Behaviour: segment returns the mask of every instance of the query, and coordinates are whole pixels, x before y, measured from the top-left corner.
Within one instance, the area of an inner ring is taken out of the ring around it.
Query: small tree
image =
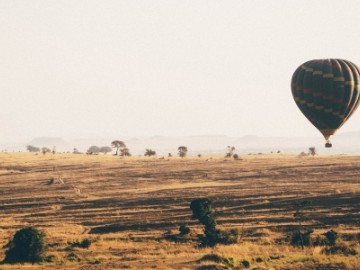
[[[121,148],[120,149],[120,156],[123,157],[127,156],[131,156],[129,148],[125,147]]]
[[[76,148],[73,148],[73,152],[71,153],[75,154],[79,154],[82,152],[78,152],[80,151]]]
[[[97,146],[92,145],[94,146],[90,146],[87,151],[88,154],[98,154],[100,152],[100,148]]]
[[[212,200],[208,198],[202,198],[200,199],[196,199],[191,202],[190,207],[192,209],[193,217],[199,220],[202,225],[204,225],[204,229],[205,237],[201,239],[203,244],[207,246],[213,246],[220,243],[223,244],[232,244],[237,242],[239,234],[238,230],[223,231],[216,229],[216,222],[212,208]]]
[[[146,149],[144,156],[149,156],[150,157],[156,155],[156,151],[150,149]]]
[[[233,156],[235,149],[235,147],[233,146],[227,146],[227,152],[225,156],[227,158],[231,158]]]
[[[294,206],[295,212],[293,215],[295,219],[298,223],[298,230],[293,234],[291,242],[294,245],[300,244],[303,250],[305,246],[310,245],[311,240],[310,242],[311,233],[313,233],[313,229],[305,229],[303,226],[303,222],[305,218],[306,211],[309,210],[310,205],[311,206],[312,202],[307,200],[302,200],[304,201],[298,201],[294,203]]]
[[[50,149],[46,147],[42,147],[41,150],[42,154],[46,155],[44,154],[49,153],[52,151]]]
[[[186,146],[181,146],[179,147],[178,148],[178,155],[183,158],[186,157],[188,150]]]
[[[118,153],[120,149],[120,148],[124,148],[126,147],[124,142],[119,140],[114,140],[111,144],[113,148],[116,148],[116,151],[115,155],[118,155]]]
[[[31,152],[40,152],[40,148],[30,145],[28,145],[27,148],[28,151]]]
[[[310,147],[309,150],[309,155],[311,155],[313,157],[317,154],[316,149],[315,147]]]
[[[102,154],[106,154],[112,151],[111,147],[107,146],[103,146],[99,148],[99,152],[104,153]]]
[[[5,256],[4,263],[19,263],[28,262],[33,263],[42,261],[43,253],[45,249],[44,239],[44,235],[41,231],[40,233],[36,228],[31,227],[25,228],[20,230],[16,232],[12,240],[7,245],[9,249],[5,252]]]

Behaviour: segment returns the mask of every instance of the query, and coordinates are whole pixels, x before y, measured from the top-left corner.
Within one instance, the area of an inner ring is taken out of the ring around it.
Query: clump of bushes
[[[324,253],[327,255],[340,254],[348,256],[353,256],[358,255],[358,253],[354,248],[349,245],[345,243],[338,243],[338,244],[331,246],[325,248],[322,252],[323,253]]]
[[[91,240],[87,238],[83,239],[81,242],[77,241],[72,243],[70,243],[70,247],[72,248],[76,247],[81,248],[89,248],[91,244]]]
[[[235,229],[228,231],[223,231],[216,228],[216,222],[212,208],[212,200],[208,198],[202,198],[200,199],[196,199],[191,202],[190,207],[192,209],[193,217],[199,220],[202,225],[204,225],[204,236],[199,237],[203,246],[214,246],[217,244],[232,244],[237,242],[239,235],[239,231]]]
[[[13,238],[6,246],[8,249],[5,253],[5,258],[2,263],[23,263],[27,262],[34,263],[43,261],[43,256],[45,249],[44,236],[45,238],[45,234],[32,227],[24,228],[16,232]]]

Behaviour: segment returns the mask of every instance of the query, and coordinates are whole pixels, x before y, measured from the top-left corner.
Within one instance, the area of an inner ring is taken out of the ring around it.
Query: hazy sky
[[[0,0],[0,141],[26,140],[40,136],[51,136],[67,138],[81,138],[135,136],[221,134],[236,136],[252,134],[262,136],[322,136],[299,111],[292,98],[290,84],[292,74],[299,65],[308,60],[316,58],[344,58],[360,65],[360,1],[314,0],[238,0],[234,1],[192,0],[145,0],[141,1],[49,0]],[[360,130],[360,109],[352,117],[339,132]]]

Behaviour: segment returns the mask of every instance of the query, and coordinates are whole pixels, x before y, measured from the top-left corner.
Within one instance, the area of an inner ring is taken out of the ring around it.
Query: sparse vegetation
[[[311,235],[313,232],[313,230],[309,228],[304,228],[303,223],[306,213],[309,209],[310,205],[311,206],[312,202],[308,200],[303,200],[301,201],[296,201],[293,206],[294,206],[295,211],[294,216],[295,219],[298,223],[298,227],[297,231],[293,234],[291,241],[292,245],[301,245],[301,246],[303,250],[305,246],[309,246],[311,243]]]
[[[358,176],[348,168],[360,166],[360,161],[357,157],[345,156],[320,156],[315,159],[299,159],[294,156],[268,154],[243,156],[241,164],[234,162],[223,162],[223,155],[198,159],[195,155],[186,159],[149,159],[142,156],[122,159],[107,155],[93,156],[62,154],[41,156],[25,153],[0,153],[0,189],[3,194],[0,235],[0,257],[5,259],[8,248],[4,246],[22,225],[35,226],[46,232],[46,256],[42,255],[41,265],[1,265],[0,269],[7,270],[22,268],[37,269],[145,269],[209,269],[245,269],[244,260],[250,263],[250,269],[330,269],[355,270],[360,269],[359,254],[360,250],[358,218],[355,211],[358,199]],[[213,217],[216,223],[214,236],[205,231],[205,227],[196,220],[189,220],[191,198],[210,198],[215,200],[211,207]],[[310,238],[311,247],[301,248],[301,239],[292,247],[290,239],[300,229],[304,234],[308,228],[314,230]],[[304,208],[291,207],[296,197],[300,202],[311,199],[312,204]],[[218,243],[213,246],[208,245],[207,234]],[[293,216],[296,212],[304,214],[300,223]],[[224,245],[231,237],[234,244]],[[87,247],[85,239],[91,240],[91,246]]]

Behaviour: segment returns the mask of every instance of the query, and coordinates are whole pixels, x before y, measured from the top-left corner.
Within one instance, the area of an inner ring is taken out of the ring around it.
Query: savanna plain
[[[7,244],[17,230],[32,226],[45,233],[47,262],[36,264],[0,264],[0,269],[80,269],[84,270],[115,269],[265,269],[314,269],[318,270],[339,269],[360,269],[360,157],[343,155],[331,156],[303,156],[279,154],[257,155],[241,155],[239,160],[229,159],[220,156],[186,157],[124,157],[105,155],[10,153],[0,153],[0,261],[4,258]],[[190,206],[191,201],[200,198],[211,198],[218,228],[222,230],[238,229],[238,242],[227,245],[219,244],[212,247],[200,246],[198,235],[203,233],[203,227],[198,220],[193,218]],[[292,235],[300,227],[313,229],[312,238],[321,244],[301,246],[291,244]],[[337,248],[322,244],[320,240],[330,230],[338,231]],[[311,201],[310,207],[303,210],[301,221],[294,217],[296,202]],[[92,244],[86,248],[71,244],[85,240],[89,240]],[[179,226],[187,226],[191,231],[185,235],[180,235]]]

